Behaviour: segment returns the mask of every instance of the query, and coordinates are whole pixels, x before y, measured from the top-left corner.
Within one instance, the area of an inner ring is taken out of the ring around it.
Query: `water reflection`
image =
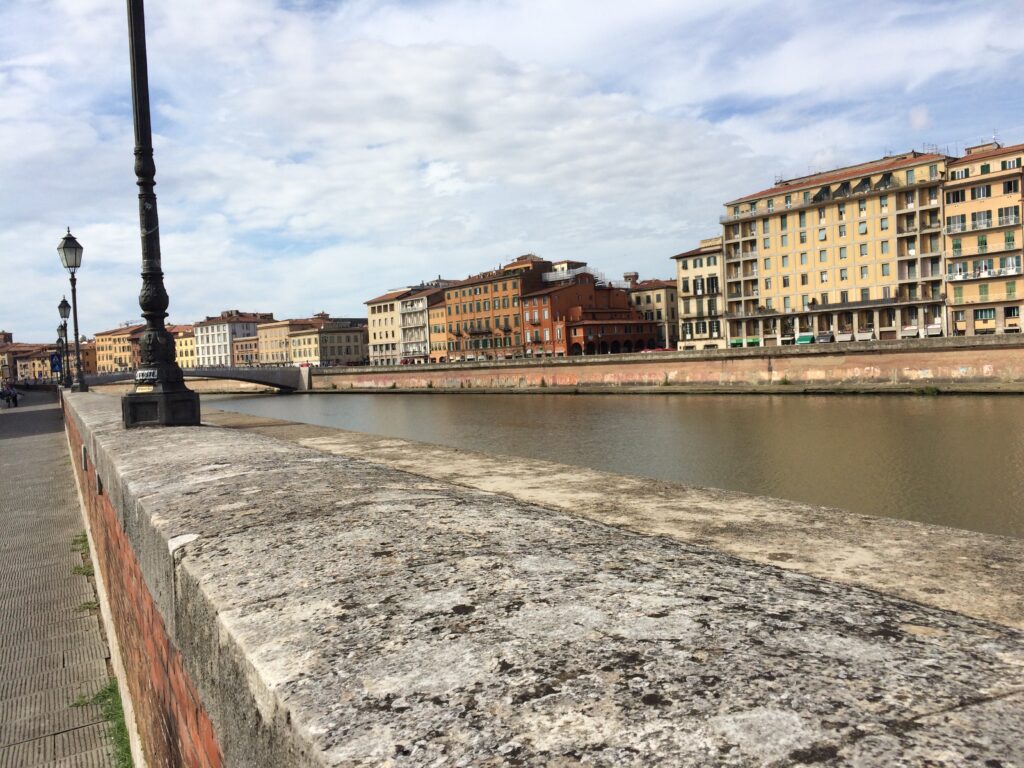
[[[1003,397],[905,397],[644,395],[301,395],[217,400],[216,407],[298,421],[437,443],[472,450],[550,460],[695,485],[719,487],[840,507],[852,511],[909,519],[1005,535],[1024,536],[1024,489],[1021,484],[1023,399]]]

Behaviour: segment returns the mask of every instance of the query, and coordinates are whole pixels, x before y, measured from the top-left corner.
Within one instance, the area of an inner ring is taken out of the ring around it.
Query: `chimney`
[[[626,272],[623,276],[624,281],[628,283],[632,287],[638,282],[639,276],[637,272]]]

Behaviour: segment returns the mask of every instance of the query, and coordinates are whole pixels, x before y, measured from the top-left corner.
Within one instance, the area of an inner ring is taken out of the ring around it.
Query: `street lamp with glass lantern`
[[[69,227],[67,232],[58,245],[57,249],[62,265],[69,271],[72,296],[71,303],[76,356],[76,378],[73,388],[83,392],[89,390],[84,378],[81,363],[80,340],[77,313],[76,284],[76,271],[81,267],[83,248],[70,232]],[[59,311],[63,312],[64,302],[59,307]]]
[[[62,321],[58,331],[62,344],[62,382],[64,387],[70,388],[72,385],[71,371],[68,358],[67,327],[67,320],[70,314],[71,306],[67,301],[65,296],[62,300],[58,306],[58,311]]]

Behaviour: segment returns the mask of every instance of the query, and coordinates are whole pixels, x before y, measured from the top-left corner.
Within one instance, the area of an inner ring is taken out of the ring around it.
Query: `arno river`
[[[1004,535],[1024,537],[1024,398],[969,396],[910,397],[889,396],[531,395],[420,394],[343,395],[337,394],[217,398],[210,406],[272,417],[441,444],[464,449],[542,459],[701,486],[711,486]]]

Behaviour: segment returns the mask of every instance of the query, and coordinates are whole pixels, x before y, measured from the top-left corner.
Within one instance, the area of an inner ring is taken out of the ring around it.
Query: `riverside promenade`
[[[96,594],[87,576],[74,570],[83,566],[80,535],[84,529],[60,411],[53,392],[26,393],[18,408],[0,408],[0,768],[31,768],[35,766],[57,766],[61,768],[103,768],[114,765],[107,725],[98,704],[86,703],[109,682],[108,653],[95,607]]]

